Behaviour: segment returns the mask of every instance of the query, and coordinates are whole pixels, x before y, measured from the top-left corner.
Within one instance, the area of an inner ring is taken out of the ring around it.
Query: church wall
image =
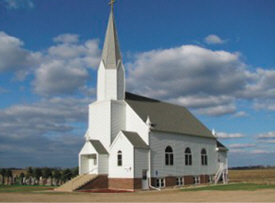
[[[105,96],[105,69],[103,61],[101,61],[98,71],[97,76],[97,99],[98,101],[103,100],[104,100]]]
[[[217,152],[218,154],[218,159],[220,163],[228,164],[227,163],[227,152],[221,151]]]
[[[118,92],[117,83],[117,70],[115,69],[106,69],[105,72],[105,96],[106,94],[105,99],[111,99],[116,100],[117,98],[117,90]]]
[[[122,133],[119,133],[118,137],[115,139],[111,147],[109,155],[109,178],[133,178],[134,176],[133,168],[134,164],[133,162],[134,158],[134,149],[130,142],[127,139]],[[117,157],[118,151],[122,151],[122,166],[118,166],[117,161]]]
[[[146,124],[143,121],[134,111],[127,103],[126,108],[126,131],[130,131],[137,132],[140,136],[145,142],[147,145],[149,141],[148,138],[148,128]]]
[[[188,136],[176,134],[164,133],[154,131],[150,133],[150,141],[152,165],[151,172],[152,177],[180,176],[192,176],[204,174],[215,174],[217,170],[217,164],[216,139],[203,138],[194,136]],[[171,166],[165,166],[165,149],[167,146],[171,146],[173,150],[174,158],[174,164]],[[185,166],[185,156],[184,152],[187,146],[190,148],[192,153],[192,166]],[[204,147],[207,152],[208,162],[208,166],[201,166],[201,151]]]
[[[111,117],[110,115],[111,109],[110,101],[100,101],[94,103],[89,106],[89,129],[90,139],[100,140],[104,147],[108,150],[110,144],[111,138],[110,139],[111,131]]]
[[[108,161],[109,163],[108,156],[109,155],[102,154],[97,155],[99,156],[98,161],[98,173],[101,174],[108,174],[108,168],[109,170],[108,166],[109,164]]]
[[[148,155],[149,151],[148,149],[136,148],[134,150],[134,177],[137,178],[142,178],[142,171],[144,170],[148,170]]]
[[[113,141],[118,134],[121,130],[125,130],[126,126],[126,106],[125,102],[121,101],[113,101],[112,99],[111,104],[111,142],[113,142]]]

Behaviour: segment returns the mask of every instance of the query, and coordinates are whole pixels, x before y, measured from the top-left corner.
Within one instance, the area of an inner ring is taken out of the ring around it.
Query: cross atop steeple
[[[112,11],[114,6],[115,1],[116,0],[110,0],[109,6],[110,4],[111,6]]]

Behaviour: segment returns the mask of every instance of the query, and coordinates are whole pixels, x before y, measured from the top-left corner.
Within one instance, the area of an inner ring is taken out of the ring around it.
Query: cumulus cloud
[[[54,38],[53,41],[56,43],[78,43],[79,41],[79,35],[75,34],[65,33],[67,34],[62,34]]]
[[[33,4],[32,0],[3,0],[4,4],[5,4],[6,8],[11,9],[16,9],[25,8],[30,9],[34,8],[34,2]]]
[[[222,44],[226,42],[228,40],[223,40],[219,37],[216,35],[212,34],[210,35],[209,35],[204,39],[205,43],[210,44]]]
[[[84,86],[89,75],[86,69],[85,69],[80,66],[75,65],[71,63],[67,63],[66,61],[58,60],[54,60],[47,64],[43,64],[36,70],[35,75],[36,76],[33,84],[35,92],[45,95],[71,94],[80,88]]]
[[[136,59],[133,63],[127,64],[128,70],[127,88],[131,91],[148,96],[173,102],[188,107],[197,108],[210,107],[210,110],[199,110],[203,113],[207,113],[213,110],[212,115],[222,115],[226,113],[234,113],[236,108],[234,102],[234,94],[244,88],[245,84],[245,64],[241,62],[239,53],[231,53],[223,51],[214,51],[196,46],[190,45],[164,50],[155,50],[137,55]]]
[[[33,52],[30,51],[23,48],[24,42],[19,39],[15,37],[10,36],[4,32],[0,32],[0,72],[13,71],[25,71],[30,68],[35,67],[40,62],[41,58],[41,54]]]
[[[35,92],[42,95],[50,95],[71,94],[76,92],[76,91],[89,93],[89,91],[86,84],[89,77],[90,79],[88,70],[92,68],[92,69],[96,69],[100,61],[100,56],[101,52],[99,48],[99,41],[95,39],[96,40],[88,40],[82,44],[78,41],[79,36],[74,34],[63,34],[54,38],[54,41],[59,44],[50,47],[47,52],[47,54],[44,61],[38,68],[35,72],[35,79],[33,85]]]
[[[232,134],[223,132],[219,132],[214,135],[218,138],[223,139],[229,139],[242,138],[246,136],[240,133],[230,133]]]
[[[70,97],[65,98],[56,97],[49,99],[44,99],[41,101],[33,104],[23,105],[17,105],[4,109],[0,110],[0,129],[0,154],[1,164],[6,164],[7,167],[15,166],[16,167],[25,167],[29,165],[38,166],[36,165],[45,166],[44,163],[51,163],[51,166],[68,166],[72,167],[77,165],[77,155],[83,142],[83,138],[86,128],[88,109],[88,104],[93,101],[87,98],[81,99],[77,99]]]

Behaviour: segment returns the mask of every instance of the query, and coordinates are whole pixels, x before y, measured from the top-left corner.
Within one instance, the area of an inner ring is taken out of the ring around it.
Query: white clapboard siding
[[[122,133],[119,133],[119,134],[114,141],[110,149],[109,158],[109,178],[132,178],[134,177],[133,166],[134,154],[133,147],[129,141],[127,139]],[[122,166],[117,166],[117,157],[118,151],[122,151]]]
[[[218,155],[217,160],[221,162],[220,163],[228,164],[227,163],[227,152],[222,151],[218,151],[217,153]],[[217,168],[217,170],[219,166],[218,164]]]
[[[90,139],[96,140],[100,140],[107,151],[111,142],[111,113],[110,115],[111,109],[111,102],[109,101],[99,101],[94,103],[89,106],[89,127]]]
[[[125,130],[126,126],[126,120],[125,122],[126,116],[126,103],[123,101],[113,101],[112,99],[111,104],[111,142],[112,142],[121,130]]]
[[[134,151],[134,177],[137,178],[141,178],[142,176],[142,171],[144,170],[148,170],[149,163],[148,162],[148,157],[149,149],[135,148]]]
[[[120,63],[118,67],[118,74],[117,72],[118,76],[117,78],[118,82],[118,100],[124,100],[125,98],[125,73],[124,68],[122,63]]]
[[[105,93],[105,99],[111,99],[116,100],[117,98],[117,69],[106,69],[105,72],[105,88],[106,86]]]
[[[97,155],[99,156],[98,161],[98,173],[101,174],[108,174],[108,163],[109,165],[108,155],[102,154]]]
[[[97,99],[98,101],[106,99],[105,98],[105,91],[106,87],[105,86],[105,69],[103,61],[101,61],[98,71],[97,76]]]
[[[178,134],[164,133],[154,131],[150,133],[150,144],[152,156],[151,158],[152,164],[152,168],[151,172],[153,177],[155,177],[157,173],[159,177],[172,176],[195,175],[208,174],[216,174],[217,163],[216,159],[217,155],[216,148],[216,140],[212,139],[199,137],[182,135]],[[165,166],[165,149],[167,146],[171,146],[173,150],[174,158],[174,166]],[[192,154],[192,166],[185,166],[185,155],[184,151],[188,146],[191,150]],[[207,152],[208,162],[208,166],[201,166],[201,151],[204,147]]]
[[[128,131],[137,132],[140,136],[145,142],[147,144],[149,143],[148,132],[148,128],[146,124],[135,112],[127,103],[126,108],[126,131]]]

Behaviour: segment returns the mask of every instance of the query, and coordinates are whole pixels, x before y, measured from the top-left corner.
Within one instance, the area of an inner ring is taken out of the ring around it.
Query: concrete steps
[[[82,174],[67,182],[59,187],[55,189],[55,191],[70,192],[72,192],[78,189],[82,186],[96,178],[98,176],[95,174]]]

